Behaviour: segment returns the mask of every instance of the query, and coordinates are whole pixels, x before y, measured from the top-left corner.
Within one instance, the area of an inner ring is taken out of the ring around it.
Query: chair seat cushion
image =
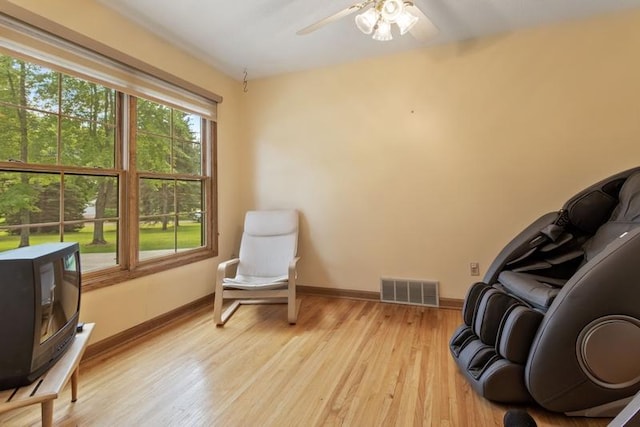
[[[286,288],[288,284],[288,276],[264,277],[242,275],[238,275],[233,278],[223,278],[223,284],[224,288],[245,289],[245,290],[258,289],[273,289]]]
[[[551,304],[559,292],[560,288],[551,284],[535,279],[526,274],[519,273],[511,271],[504,271],[499,275],[498,279],[505,290],[535,307],[546,310]]]

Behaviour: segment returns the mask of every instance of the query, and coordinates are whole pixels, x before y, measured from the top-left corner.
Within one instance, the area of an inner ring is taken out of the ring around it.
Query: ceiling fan
[[[358,14],[355,19],[356,26],[365,34],[372,34],[372,39],[384,41],[393,39],[391,31],[392,24],[396,24],[401,35],[410,32],[412,36],[419,40],[427,40],[439,31],[430,20],[412,1],[402,0],[366,0],[359,3],[354,4],[338,12],[299,30],[296,34],[301,35],[309,34],[328,24],[336,21],[353,13],[366,9],[363,13]]]

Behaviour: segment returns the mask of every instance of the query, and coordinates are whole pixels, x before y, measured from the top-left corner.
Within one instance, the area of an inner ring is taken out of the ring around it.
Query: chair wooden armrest
[[[224,323],[222,314],[223,294],[224,290],[223,285],[224,278],[228,277],[227,275],[230,268],[239,264],[239,257],[222,262],[218,265],[216,279],[214,293],[214,321],[217,325],[221,325]]]
[[[235,258],[220,263],[218,266],[217,271],[217,281],[221,283],[224,278],[228,277],[228,271],[230,267],[232,267],[236,266],[239,262],[239,258]]]
[[[291,284],[292,280],[295,286],[295,280],[297,277],[297,264],[300,259],[300,257],[296,257],[289,262],[288,271],[289,281]]]

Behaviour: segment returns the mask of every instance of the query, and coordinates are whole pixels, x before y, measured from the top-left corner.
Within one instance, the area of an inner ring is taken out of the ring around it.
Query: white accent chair
[[[295,324],[297,320],[298,304],[296,300],[296,265],[299,259],[297,255],[298,229],[298,214],[296,210],[267,210],[263,211],[250,211],[246,213],[242,238],[238,257],[218,264],[214,303],[214,320],[217,326],[222,326],[241,304],[257,304],[284,303],[288,304],[288,320],[290,324]],[[223,302],[226,298],[236,300],[222,313]],[[232,267],[236,267],[235,277],[229,277]]]

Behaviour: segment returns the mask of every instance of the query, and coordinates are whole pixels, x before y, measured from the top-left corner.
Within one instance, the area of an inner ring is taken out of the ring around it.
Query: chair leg
[[[214,321],[217,326],[220,326],[224,324],[222,317],[223,292],[223,290],[221,283],[216,283],[216,286],[214,298]]]
[[[235,300],[222,314],[221,317],[221,323],[220,323],[216,325],[220,326],[224,325],[227,321],[235,312],[243,302]]]
[[[299,313],[301,303],[301,299],[299,298],[298,298],[294,301],[293,306],[293,311],[289,305],[288,312],[289,324],[294,326],[297,322],[297,318]]]
[[[289,288],[287,305],[288,307],[288,322],[291,324],[296,324],[297,320],[297,313],[298,311],[297,306],[296,293],[295,282],[294,284],[290,284]]]

